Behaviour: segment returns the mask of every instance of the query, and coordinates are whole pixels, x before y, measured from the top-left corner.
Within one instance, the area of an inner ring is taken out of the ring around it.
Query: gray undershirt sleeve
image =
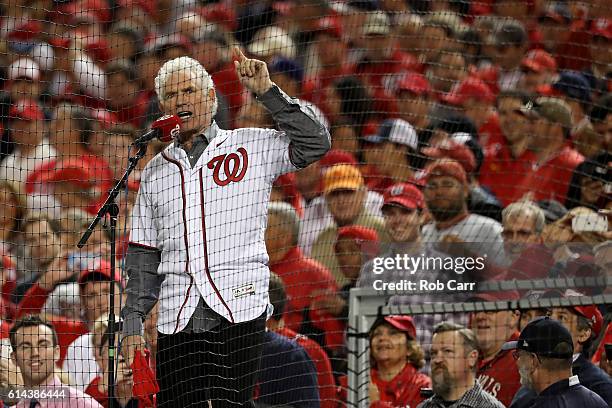
[[[125,291],[127,296],[126,303],[120,314],[123,320],[122,336],[143,334],[143,322],[147,315],[155,305],[159,297],[161,286],[164,279],[164,275],[158,275],[157,270],[161,260],[161,252],[153,248],[146,248],[136,245],[130,244],[127,252],[125,265],[129,279]]]
[[[275,85],[265,93],[256,97],[271,113],[280,130],[284,131],[290,140],[290,157],[293,164],[299,168],[304,168],[323,157],[331,147],[330,134],[323,124],[316,120],[314,113],[308,106],[303,106],[283,92],[278,86]]]

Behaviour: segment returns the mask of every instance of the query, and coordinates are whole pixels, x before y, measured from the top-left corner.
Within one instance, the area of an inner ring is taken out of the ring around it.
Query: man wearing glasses
[[[572,375],[572,364],[574,348],[571,334],[561,323],[548,317],[541,317],[527,324],[521,333],[518,340],[509,342],[502,347],[506,350],[516,350],[513,355],[517,362],[522,385],[535,391],[538,395],[529,408],[551,408],[574,407],[607,408],[608,404],[599,396],[581,385],[578,376]],[[515,404],[509,407],[513,408]]]
[[[13,351],[11,357],[20,369],[23,378],[24,388],[19,388],[12,384],[8,384],[8,397],[12,398],[17,396],[20,400],[15,407],[20,408],[101,408],[100,404],[91,397],[73,388],[63,384],[55,373],[55,366],[60,354],[57,335],[52,325],[42,320],[37,316],[26,316],[16,321],[9,334]]]

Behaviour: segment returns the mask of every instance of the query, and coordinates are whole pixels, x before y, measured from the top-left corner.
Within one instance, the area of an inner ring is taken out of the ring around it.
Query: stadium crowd
[[[575,1],[517,0],[205,1],[183,0],[16,0],[0,5],[0,250],[0,340],[0,389],[65,384],[76,407],[108,407],[108,314],[112,306],[118,315],[124,302],[125,273],[111,269],[109,231],[100,225],[82,251],[74,246],[126,166],[132,141],[161,114],[153,80],[164,61],[186,55],[197,59],[213,77],[219,106],[215,119],[221,128],[275,127],[269,112],[242,88],[229,53],[234,44],[267,63],[273,81],[289,95],[311,106],[332,135],[332,149],[323,159],[298,172],[282,176],[273,185],[265,240],[271,269],[270,298],[276,312],[269,321],[255,401],[262,406],[335,407],[346,406],[348,300],[351,287],[371,288],[376,280],[400,281],[408,272],[396,266],[377,273],[376,259],[407,255],[444,258],[487,257],[482,269],[460,275],[444,270],[413,270],[433,281],[451,276],[466,282],[612,276],[612,8],[607,0]],[[571,334],[572,371],[581,384],[612,406],[612,334],[609,305],[575,306],[442,315],[394,316],[377,319],[369,333],[371,364],[369,406],[378,408],[459,406],[528,407],[543,390],[526,386],[526,359],[503,347],[540,315],[560,322]],[[520,291],[393,296],[391,304],[539,299],[612,293],[608,287],[591,287],[560,291]],[[148,396],[155,381],[119,358],[114,398],[120,407],[153,406]],[[117,255],[119,266],[128,242],[129,216],[138,191],[140,170],[166,146],[154,141],[126,186],[120,202]],[[145,334],[152,357],[156,353],[156,310],[145,321]],[[116,305],[109,305],[109,286],[116,285]],[[2,395],[6,406],[19,400]],[[539,369],[551,369],[538,356]]]

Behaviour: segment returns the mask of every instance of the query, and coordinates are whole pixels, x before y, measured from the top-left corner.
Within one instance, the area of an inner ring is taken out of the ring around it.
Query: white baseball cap
[[[417,150],[418,146],[418,136],[416,131],[410,123],[401,119],[388,119],[380,124],[377,134],[367,135],[364,138],[365,141],[371,143],[376,143],[391,142],[408,146],[414,150]]]
[[[8,70],[8,80],[15,80],[21,78],[27,78],[36,81],[40,79],[41,70],[39,64],[30,58],[20,58],[9,65]]]

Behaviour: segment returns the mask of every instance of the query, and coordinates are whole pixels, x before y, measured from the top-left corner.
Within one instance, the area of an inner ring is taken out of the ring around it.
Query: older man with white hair
[[[535,203],[528,201],[520,201],[508,205],[502,212],[502,223],[503,229],[502,234],[507,256],[513,260],[517,259],[523,251],[526,245],[541,243],[541,235],[545,225],[545,218],[543,210]]]
[[[122,313],[125,322],[121,350],[130,365],[137,352],[144,348],[143,320],[159,299],[159,305],[156,365],[160,391],[156,396],[159,408],[201,406],[207,399],[212,406],[229,407],[252,406],[252,396],[261,355],[266,316],[272,314],[268,296],[269,268],[264,238],[272,183],[279,176],[305,167],[322,157],[330,148],[329,133],[308,108],[291,99],[271,81],[266,63],[245,57],[238,48],[234,48],[235,69],[242,83],[270,112],[280,130],[249,128],[228,131],[220,129],[213,119],[217,106],[217,96],[212,78],[198,62],[186,56],[165,62],[154,83],[164,114],[181,116],[182,130],[174,142],[148,163],[142,174],[140,188],[132,215],[130,241],[125,264],[130,277],[127,289],[128,299]]]

